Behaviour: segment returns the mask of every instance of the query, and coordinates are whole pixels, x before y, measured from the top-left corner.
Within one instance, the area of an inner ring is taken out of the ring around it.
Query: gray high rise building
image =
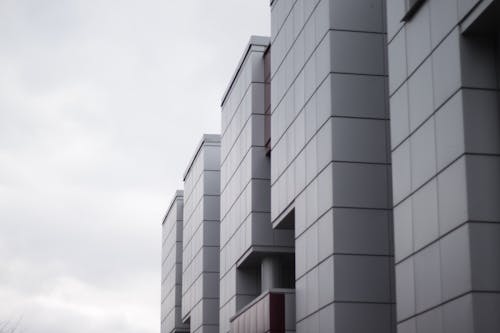
[[[391,117],[391,146],[393,167],[397,318],[399,332],[500,332],[500,223],[500,121],[498,103],[498,23],[500,19],[497,1],[432,0],[403,2],[388,0],[388,41]]]
[[[271,18],[271,37],[252,36],[222,98],[221,137],[205,136],[185,176],[184,222],[183,258],[182,281],[182,319],[192,331],[246,332],[425,333],[500,333],[500,114],[499,110],[500,54],[500,0],[274,0],[270,2]],[[201,153],[209,142],[221,149],[207,161]],[[163,301],[162,319],[175,302],[166,296]],[[209,218],[198,211],[197,202],[203,202],[204,211],[218,212]],[[194,241],[197,228],[207,225],[212,228]],[[195,257],[201,253],[204,262],[220,263],[207,269]]]
[[[184,212],[183,235],[182,298],[182,320],[189,324],[190,332],[209,333],[218,332],[219,286],[219,253],[220,189],[220,135],[204,135],[184,175]]]
[[[248,324],[250,330],[260,331],[270,327],[270,321],[265,319],[273,315],[271,307],[267,311],[267,316],[258,318],[256,309],[271,298],[283,298],[283,305],[289,304],[289,330],[294,329],[294,294],[293,261],[294,243],[292,230],[276,230],[271,227],[271,192],[269,147],[267,146],[266,127],[270,120],[269,109],[266,105],[269,93],[269,55],[268,51],[270,43],[269,38],[253,36],[250,41],[222,100],[221,177],[221,311],[221,332],[229,332],[231,322],[232,331],[238,331],[239,326]]]
[[[189,332],[189,328],[181,321],[182,265],[183,247],[182,243],[183,223],[183,190],[178,190],[175,194],[164,218],[162,225],[162,256],[161,311],[161,333],[182,332]]]
[[[391,332],[393,325],[393,296],[391,229],[391,188],[389,148],[389,127],[386,88],[384,1],[363,0],[359,1],[290,1],[280,0],[273,2],[271,10],[271,147],[272,219],[274,228],[293,227],[295,240],[296,322],[298,332]]]

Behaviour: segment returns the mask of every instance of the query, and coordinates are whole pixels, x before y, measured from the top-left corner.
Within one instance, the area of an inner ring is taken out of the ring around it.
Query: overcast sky
[[[161,220],[175,190],[181,187],[182,174],[202,134],[218,132],[220,128],[220,100],[251,34],[269,35],[269,0],[5,0],[0,0],[0,321],[21,319],[22,331],[38,333],[133,333],[158,333],[160,318],[160,242]]]

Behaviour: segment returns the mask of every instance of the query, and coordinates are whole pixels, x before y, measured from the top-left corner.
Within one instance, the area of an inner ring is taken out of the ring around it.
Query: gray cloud
[[[220,99],[250,34],[269,34],[268,0],[172,1],[149,0],[145,1],[52,0],[42,1],[5,0],[0,2],[0,144],[0,300],[0,320],[23,318],[22,326],[25,332],[50,333],[69,332],[159,332],[159,302],[160,222],[172,194],[181,184],[182,173],[202,133],[219,131]]]

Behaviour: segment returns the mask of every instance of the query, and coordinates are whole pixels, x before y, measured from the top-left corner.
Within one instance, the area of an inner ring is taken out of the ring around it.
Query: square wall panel
[[[309,315],[314,313],[319,307],[319,293],[320,291],[318,283],[318,268],[316,267],[310,271],[305,275],[306,283],[306,313]]]
[[[451,31],[458,21],[458,9],[457,0],[441,0],[439,1],[430,1],[430,13],[431,43],[433,48]]]
[[[409,107],[410,131],[414,131],[420,124],[432,114],[434,110],[433,95],[434,94],[432,82],[432,68],[430,59],[427,59],[415,72],[409,79]]]
[[[429,55],[431,51],[430,28],[430,18],[429,3],[427,2],[418,10],[418,15],[414,15],[411,20],[407,21],[405,26],[406,30],[406,36],[408,64],[408,72],[410,73],[414,71],[417,66],[421,64],[425,57]]]
[[[397,204],[407,196],[411,193],[411,171],[412,171],[411,167],[410,144],[409,140],[407,140],[396,149],[392,154],[392,185],[393,201],[395,205]]]
[[[441,269],[441,263],[439,245],[438,243],[434,243],[415,255],[415,284],[416,308],[417,312],[424,311],[439,304],[442,300],[441,277],[440,271]]]
[[[477,221],[481,221],[500,222],[500,156],[486,156],[475,155],[466,157],[468,199],[469,219]]]
[[[331,208],[333,201],[333,168],[331,164],[325,168],[318,176],[317,181],[317,191],[318,189],[317,199],[318,215],[320,216],[324,213]]]
[[[318,90],[321,89],[320,85],[324,80],[326,76],[330,73],[331,65],[330,51],[331,49],[330,42],[331,42],[329,38],[323,38],[318,46],[314,52],[315,74],[315,86],[318,87]],[[330,97],[327,94],[326,97]],[[325,34],[327,31],[325,29]]]
[[[400,20],[404,17],[406,10],[405,1],[395,0],[387,0],[386,3],[387,13],[386,11],[387,21],[387,31],[388,39],[391,40],[398,31],[402,28],[405,23]]]
[[[315,57],[311,56],[305,65],[303,71],[304,71],[305,87],[305,99],[307,100],[311,98],[317,87],[316,82],[316,68]]]
[[[318,333],[322,333],[318,330],[320,329],[319,324],[319,314],[317,311],[316,313],[312,314],[299,323],[298,322],[296,328],[298,332]]]
[[[381,33],[385,32],[384,18],[385,12],[384,2],[381,0],[335,0],[330,2],[330,27],[333,29],[359,31],[376,32]]]
[[[411,318],[397,325],[397,332],[400,333],[415,333],[417,332],[416,323],[416,318]]]
[[[219,274],[217,273],[206,273],[203,279],[203,288],[202,293],[204,298],[218,298],[219,296]]]
[[[400,144],[404,139],[408,137],[409,133],[409,121],[408,90],[408,86],[406,83],[399,89],[398,89],[390,99],[390,121],[391,143],[391,148],[394,148]]]
[[[306,165],[305,152],[301,151],[297,157],[294,162],[295,182],[296,187],[295,189],[295,193],[297,194],[301,192],[304,188],[306,184]],[[271,203],[271,208],[272,210],[273,206]]]
[[[362,117],[383,119],[387,118],[386,89],[387,78],[378,76],[347,74],[331,74],[331,90],[330,94],[332,101],[332,115],[341,116]]]
[[[204,160],[204,170],[216,170],[216,171],[220,170],[220,147],[218,146],[204,146],[204,150],[203,154]]]
[[[472,153],[496,154],[500,154],[500,117],[498,99],[498,91],[463,89],[464,118],[466,151]]]
[[[333,156],[335,160],[355,162],[387,163],[387,151],[388,147],[386,131],[386,120],[342,118],[333,118]]]
[[[318,44],[322,38],[329,29],[330,27],[330,23],[329,10],[331,6],[331,2],[329,1],[313,0],[312,3],[317,3],[317,6],[314,11],[313,16],[310,20],[314,19],[315,29],[315,40]]]
[[[414,249],[417,250],[435,240],[439,236],[438,213],[437,182],[436,179],[434,179],[428,183],[412,195],[413,227],[414,245]]]
[[[335,324],[334,326],[335,321],[335,317],[334,304],[331,304],[326,307],[320,310],[319,315],[319,332],[335,332]]]
[[[317,158],[316,156],[318,170],[323,169],[327,164],[331,162],[333,158],[332,141],[332,133],[335,129],[334,126],[334,118],[331,118],[321,127],[316,135],[316,148]]]
[[[331,31],[330,34],[332,49],[331,53],[332,57],[331,63],[333,72],[360,74],[364,74],[385,75],[385,63],[384,54],[385,36],[380,34],[367,33],[361,32],[335,31]]]
[[[479,290],[500,292],[500,262],[499,258],[500,252],[500,224],[486,223],[474,223],[470,225],[470,240],[471,254],[472,290]]]
[[[306,272],[307,258],[307,237],[306,233],[302,234],[296,238],[295,243],[296,250],[295,251],[295,273],[296,277],[300,277],[301,276]]]
[[[436,128],[437,163],[438,170],[442,169],[465,152],[464,121],[464,115],[462,103],[462,93],[460,92],[456,94],[449,100],[443,106],[437,113],[435,118]]]
[[[475,36],[475,38],[465,38],[461,35],[460,40],[460,49],[461,71],[462,86],[480,88],[493,89],[497,89],[497,78],[496,71],[492,70],[495,66],[496,58],[495,60],[496,46],[494,36]]]
[[[403,27],[390,42],[388,45],[388,60],[389,65],[388,69],[389,73],[389,92],[391,96],[406,79],[408,75],[407,68],[407,55],[406,44],[405,31]],[[398,0],[391,0],[394,1],[400,1]]]
[[[336,208],[333,210],[333,233],[334,239],[333,244],[337,253],[390,255],[390,241],[389,237],[390,223],[390,211],[376,210]],[[320,231],[320,238],[323,237]]]
[[[203,244],[206,246],[219,246],[220,242],[220,223],[217,221],[206,221],[201,227],[203,231]]]
[[[413,199],[409,198],[399,204],[393,209],[394,219],[394,241],[395,247],[394,251],[396,261],[399,261],[413,253],[413,228],[412,205],[412,200]]]
[[[460,44],[460,36],[459,29],[457,27],[438,47],[434,52],[432,56],[433,69],[434,107],[436,110],[440,106],[458,90],[462,83],[461,80],[460,52],[459,48]],[[445,75],[442,73],[448,73]]]
[[[417,333],[443,333],[443,325],[442,310],[440,306],[434,309],[424,313],[420,315],[416,318]]]
[[[476,332],[474,329],[473,308],[472,301],[472,294],[467,294],[443,305],[443,313],[444,333],[472,333]]]
[[[266,155],[266,148],[262,147],[253,147],[251,150],[251,168],[252,176],[256,178],[270,179],[270,159]]]
[[[306,183],[308,183],[316,176],[318,169],[318,157],[317,150],[316,137],[313,137],[309,142],[306,147],[305,149],[306,167]]]
[[[265,213],[253,213],[251,217],[251,240],[250,244],[253,245],[271,246],[274,245],[273,230],[270,221],[269,215]]]
[[[305,201],[306,207],[306,227],[308,227],[314,223],[319,216],[318,213],[318,183],[317,179],[313,180],[306,188],[305,192],[306,198],[306,203]]]
[[[332,97],[331,93],[332,89],[331,84],[331,75],[328,68],[327,74],[323,76],[324,80],[321,81],[317,91],[315,95],[316,99],[317,126],[320,127],[331,117],[332,113]],[[326,79],[325,76],[329,76]]]
[[[390,170],[386,165],[374,165],[354,163],[334,163],[333,170],[333,183],[334,193],[333,202],[334,206],[349,207],[380,208],[388,208],[390,204],[388,192],[390,184],[388,181]]]
[[[333,213],[333,209],[327,212],[322,216],[320,218],[317,223],[318,225],[318,259],[319,261],[323,260],[329,256],[333,254],[334,248],[334,234]]]
[[[254,179],[250,182],[252,197],[251,195],[252,211],[265,212],[270,212],[271,207],[270,198],[270,189],[271,189],[269,180]]]
[[[498,314],[498,309],[500,309],[500,296],[498,293],[494,294],[493,293],[483,294],[478,293],[473,295],[474,317],[474,332],[486,332],[491,333],[500,331],[500,317]]]
[[[397,320],[401,321],[414,315],[416,310],[415,289],[414,259],[411,257],[397,264],[395,269],[396,277],[396,294],[397,316]]]
[[[410,141],[412,177],[412,190],[415,190],[436,174],[436,148],[434,119],[430,119],[410,137]]]
[[[336,301],[367,302],[391,302],[391,292],[389,272],[390,259],[386,257],[355,255],[334,255],[335,287],[334,289]]]
[[[305,262],[306,260],[305,267],[307,271],[318,265],[319,260],[318,259],[318,223],[314,223],[304,234],[306,238],[306,255]]]
[[[318,280],[320,292],[319,295],[319,306],[322,307],[331,303],[334,301],[334,260],[332,256],[319,264],[318,271]]]
[[[469,227],[467,224],[450,233],[440,240],[441,258],[441,270],[443,294],[443,300],[448,300],[470,291],[472,287],[471,278],[472,278],[470,250]]]
[[[205,299],[203,303],[203,323],[205,324],[214,325],[218,325],[219,309],[219,300],[217,299]],[[216,329],[218,329],[217,326]]]
[[[218,272],[219,270],[219,248],[217,247],[209,247],[205,246],[202,251],[203,255],[203,271],[206,272]]]
[[[220,200],[218,195],[205,195],[203,201],[203,219],[206,220],[210,220],[219,221],[220,219]]]
[[[363,333],[368,332],[373,332],[388,333],[392,331],[391,322],[391,318],[393,309],[393,305],[387,304],[370,304],[362,303],[358,304],[354,303],[337,303],[335,306],[335,332]]]
[[[306,209],[307,204],[306,203],[306,195],[305,191],[299,194],[295,199],[294,203],[295,219],[295,227],[294,231],[295,233],[295,237],[296,237],[301,234],[306,228],[306,218],[307,214]]]
[[[307,309],[306,296],[307,291],[306,290],[306,277],[305,275],[300,278],[296,280],[295,290],[296,296],[296,315],[297,321],[301,320],[302,319],[306,316]]]
[[[438,209],[439,214],[440,236],[448,232],[468,219],[468,213],[466,176],[465,157],[462,157],[441,173],[438,177],[438,200],[439,204]]]

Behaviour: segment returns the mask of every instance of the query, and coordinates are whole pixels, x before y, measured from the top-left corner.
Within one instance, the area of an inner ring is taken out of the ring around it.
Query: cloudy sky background
[[[50,333],[110,332],[159,333],[160,271],[160,222],[174,191],[182,185],[181,176],[202,134],[220,131],[220,100],[251,33],[269,35],[269,0],[119,0],[0,0],[0,321],[21,319],[21,332]]]

